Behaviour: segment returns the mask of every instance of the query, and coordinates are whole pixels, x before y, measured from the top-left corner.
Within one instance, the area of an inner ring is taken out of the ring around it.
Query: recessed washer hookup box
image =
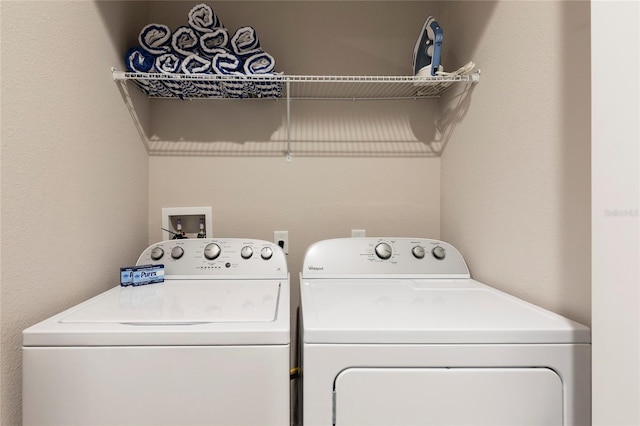
[[[137,286],[156,283],[164,282],[164,267],[163,263],[158,265],[145,265],[126,267],[121,268],[121,286]]]

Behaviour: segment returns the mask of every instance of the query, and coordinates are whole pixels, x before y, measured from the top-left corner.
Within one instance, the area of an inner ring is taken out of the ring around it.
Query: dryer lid
[[[544,343],[590,343],[590,333],[588,328],[551,312],[470,279],[448,280],[370,279],[314,279],[302,281],[301,292],[305,343],[443,344]]]
[[[58,321],[63,324],[87,324],[91,323],[110,324],[154,325],[174,325],[208,323],[268,322],[276,319],[280,281],[261,280],[223,281],[199,280],[174,280],[170,282],[134,287],[121,287],[114,291],[108,292],[64,316]]]

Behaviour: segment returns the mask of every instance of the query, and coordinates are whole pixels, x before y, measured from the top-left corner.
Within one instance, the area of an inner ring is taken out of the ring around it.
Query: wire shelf
[[[467,74],[450,76],[331,76],[293,75],[278,74],[274,75],[244,75],[240,76],[218,75],[201,75],[142,73],[124,72],[113,70],[113,78],[118,82],[124,83],[131,81],[148,96],[154,98],[200,99],[271,99],[284,98],[291,99],[344,100],[380,100],[437,98],[456,83],[479,82],[480,70]]]
[[[127,83],[131,82],[150,98],[191,99],[286,99],[286,159],[291,161],[291,100],[392,100],[437,98],[457,83],[477,83],[480,79],[480,70],[476,69],[464,67],[454,73],[438,76],[326,76],[274,74],[270,75],[238,75],[135,73],[118,71],[112,68],[113,78],[117,83],[146,148],[150,152],[150,143],[147,139],[130,96]]]

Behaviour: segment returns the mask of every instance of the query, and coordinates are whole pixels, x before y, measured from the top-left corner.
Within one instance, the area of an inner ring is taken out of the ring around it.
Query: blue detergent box
[[[120,275],[121,273],[120,284],[122,286],[127,286],[132,285],[133,281],[133,267],[123,267],[125,268],[120,268]]]
[[[121,286],[137,286],[156,283],[164,282],[164,264],[159,264],[157,265],[145,265],[126,267],[121,268]]]

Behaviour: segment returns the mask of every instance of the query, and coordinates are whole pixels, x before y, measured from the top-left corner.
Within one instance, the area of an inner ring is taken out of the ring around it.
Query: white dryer
[[[143,252],[137,264],[161,263],[165,265],[165,282],[136,287],[116,287],[31,327],[23,331],[23,425],[289,425],[289,375],[290,367],[289,276],[283,251],[274,243],[250,239],[181,239],[154,244]]]
[[[350,238],[320,241],[307,249],[301,274],[303,413],[303,425],[440,425],[590,425],[590,330],[586,327],[473,280],[461,255],[453,246],[441,241],[417,238]]]

